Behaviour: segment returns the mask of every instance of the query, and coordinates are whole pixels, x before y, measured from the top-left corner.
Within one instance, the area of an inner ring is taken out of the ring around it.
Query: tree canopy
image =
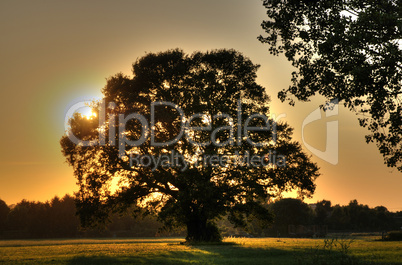
[[[270,205],[275,215],[274,222],[278,225],[285,227],[287,229],[289,225],[308,225],[312,223],[312,210],[307,204],[302,201],[298,199],[292,198],[286,198],[278,200]]]
[[[314,180],[319,176],[318,168],[302,150],[300,144],[292,140],[292,127],[269,116],[269,98],[264,88],[255,82],[258,66],[235,50],[216,50],[208,52],[196,52],[189,55],[178,49],[157,53],[150,53],[139,59],[133,64],[133,76],[116,75],[109,78],[103,90],[103,101],[92,103],[97,115],[89,119],[76,113],[70,120],[70,129],[61,139],[62,151],[68,163],[73,167],[79,188],[76,195],[78,212],[85,226],[99,220],[105,220],[110,210],[123,211],[134,204],[139,212],[156,214],[166,227],[187,226],[187,241],[214,241],[221,239],[215,224],[216,219],[227,214],[231,222],[239,226],[245,226],[247,221],[253,218],[259,218],[268,222],[273,219],[263,203],[269,198],[275,197],[285,190],[297,189],[300,196],[310,196],[315,190]],[[77,143],[72,135],[82,140]]]
[[[260,42],[268,44],[270,53],[276,55],[283,53],[297,70],[292,73],[292,85],[288,88],[281,91],[278,95],[282,101],[288,100],[290,104],[294,104],[294,98],[303,101],[307,101],[314,95],[318,93],[330,100],[336,98],[351,110],[356,111],[359,115],[360,125],[368,128],[370,132],[366,137],[366,142],[375,142],[389,167],[395,167],[402,172],[402,39],[402,6],[400,0],[327,0],[321,1],[267,0],[263,2],[267,11],[268,19],[261,24],[267,36],[259,36]]]

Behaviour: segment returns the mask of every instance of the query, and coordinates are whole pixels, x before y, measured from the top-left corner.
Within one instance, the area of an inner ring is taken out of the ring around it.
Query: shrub
[[[392,232],[388,232],[385,238],[385,240],[390,241],[402,241],[402,231],[390,231]]]
[[[363,263],[351,254],[350,256],[350,248],[354,240],[342,239],[338,239],[334,238],[332,239],[325,239],[322,246],[317,246],[314,248],[308,249],[296,256],[296,263],[299,265],[353,265],[370,264],[368,263]]]

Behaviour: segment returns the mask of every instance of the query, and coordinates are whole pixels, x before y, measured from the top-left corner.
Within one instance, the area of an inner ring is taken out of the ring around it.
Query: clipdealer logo
[[[197,113],[190,116],[186,116],[183,110],[178,105],[171,102],[163,101],[152,102],[150,106],[150,123],[141,113],[120,114],[109,117],[108,123],[115,125],[118,121],[118,141],[116,144],[116,126],[109,126],[109,134],[108,145],[113,146],[118,146],[119,156],[122,160],[127,157],[126,150],[127,145],[133,147],[142,146],[149,138],[151,146],[158,147],[169,147],[179,142],[183,136],[190,144],[200,147],[211,145],[218,147],[223,147],[229,145],[235,145],[239,146],[246,142],[254,147],[264,147],[276,145],[277,130],[276,125],[278,120],[287,115],[281,115],[269,119],[266,115],[256,113],[246,117],[242,116],[241,100],[238,100],[236,117],[234,118],[228,114],[222,113],[216,114],[211,117],[203,113]],[[255,167],[273,165],[280,167],[286,166],[286,157],[271,150],[268,153],[260,155],[252,154],[247,150],[242,153],[236,151],[234,156],[220,155],[198,155],[195,157],[185,157],[179,152],[174,150],[167,154],[163,154],[156,157],[148,154],[129,154],[130,166],[140,166],[151,167],[154,171],[158,166],[165,167],[173,166],[180,167],[185,171],[188,167],[191,160],[196,166],[201,163],[205,165],[218,166],[226,166],[230,164]],[[169,107],[173,110],[180,116],[180,131],[176,137],[165,142],[157,142],[155,135],[155,108],[159,106]],[[68,120],[80,108],[87,106],[87,102],[78,102],[68,109],[65,119],[65,129],[70,140],[76,145],[85,146],[106,145],[106,132],[103,130],[99,130],[99,138],[95,140],[82,140],[76,137],[68,128]],[[131,120],[137,120],[141,125],[142,130],[139,139],[135,140],[128,139],[126,132],[126,124]],[[272,133],[270,143],[264,142],[255,142],[249,136],[249,132],[263,132]],[[211,131],[210,138],[207,142],[197,142],[192,139],[191,134],[198,131]],[[106,119],[106,104],[103,99],[100,104],[99,113],[99,128],[104,128],[107,123]],[[226,119],[227,125],[216,128],[212,128],[211,119]],[[196,119],[205,119],[209,122],[203,127],[197,127],[191,126],[191,122]],[[229,131],[229,137],[224,142],[217,138],[217,134],[223,130]],[[262,120],[265,125],[260,127],[250,126],[250,123],[256,119]],[[116,108],[116,103],[110,102],[107,108],[112,109]],[[237,118],[237,126],[235,126],[235,120]]]
[[[338,121],[328,121],[326,124],[326,140],[325,151],[320,150],[307,143],[304,136],[304,130],[305,126],[314,122],[333,116],[337,116],[339,112],[338,99],[334,99],[324,105],[322,109],[324,109],[325,117],[322,117],[321,112],[321,108],[316,109],[307,116],[304,120],[302,124],[302,140],[307,149],[315,155],[325,161],[333,165],[338,165],[339,150],[338,152],[339,140],[338,132],[339,130],[338,125]]]

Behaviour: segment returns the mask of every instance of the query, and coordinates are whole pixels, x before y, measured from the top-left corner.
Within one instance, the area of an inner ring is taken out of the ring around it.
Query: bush
[[[392,232],[388,232],[385,238],[385,240],[390,241],[402,241],[402,231],[390,231]]]

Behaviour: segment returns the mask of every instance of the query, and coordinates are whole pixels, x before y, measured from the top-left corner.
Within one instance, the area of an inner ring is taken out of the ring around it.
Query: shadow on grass
[[[104,256],[97,257],[93,256],[77,256],[69,260],[67,264],[83,265],[100,264],[123,264],[125,263],[121,263],[119,258],[116,258]]]
[[[292,264],[292,253],[285,250],[273,249],[251,248],[226,244],[222,245],[213,245],[191,246],[191,249],[187,251],[167,251],[163,253],[156,253],[147,255],[143,255],[139,252],[138,255],[119,256],[115,257],[105,256],[77,256],[69,260],[67,264],[72,265],[94,265],[113,264],[117,265],[140,264],[212,264],[269,264]]]
[[[303,249],[292,249],[264,248],[251,247],[235,244],[193,244],[188,246],[191,249],[185,250],[174,250],[144,254],[146,253],[133,253],[123,256],[117,256],[113,257],[107,256],[102,256],[98,257],[92,256],[78,256],[71,259],[67,264],[71,265],[90,264],[98,265],[109,264],[123,265],[130,264],[231,264],[245,264],[249,265],[253,264],[276,265],[290,265],[294,264],[301,265],[364,265],[373,264],[371,265],[402,264],[402,263],[384,263],[373,261],[361,260],[356,257],[337,250],[329,250],[317,248]]]
[[[290,248],[289,249],[269,248],[271,247],[263,248],[251,247],[239,245],[226,246],[224,245],[211,246],[205,245],[193,245],[192,247],[212,254],[219,258],[215,260],[220,262],[210,264],[274,264],[278,264],[317,265],[402,265],[402,260],[398,262],[389,263],[381,261],[377,258],[372,258],[368,256],[364,259],[360,257],[355,256],[350,253],[349,248],[353,241],[333,240],[327,240],[327,245],[307,248],[294,249]]]

